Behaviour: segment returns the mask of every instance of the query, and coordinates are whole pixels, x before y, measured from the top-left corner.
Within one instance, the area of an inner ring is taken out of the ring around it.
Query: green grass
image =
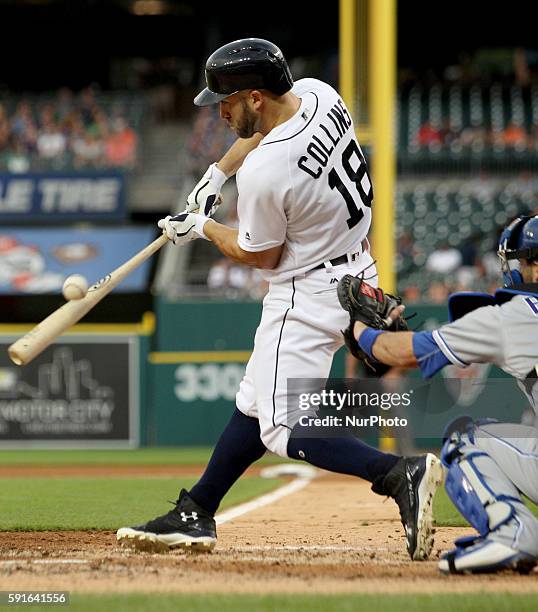
[[[0,450],[0,466],[21,465],[162,465],[195,465],[206,464],[210,457],[213,448],[205,447],[183,447],[179,448],[148,448],[128,450]],[[286,460],[268,453],[259,461],[263,463],[281,463]]]
[[[148,610],[194,612],[236,612],[240,611],[259,612],[355,612],[359,610],[374,610],[378,612],[396,612],[400,610],[407,612],[436,612],[440,609],[446,609],[452,612],[475,612],[479,610],[488,610],[488,612],[527,612],[536,611],[537,596],[529,594],[489,593],[469,593],[467,594],[388,594],[321,595],[317,594],[269,595],[188,594],[161,594],[93,595],[73,594],[71,598],[70,612],[113,610],[117,612],[140,612]]]
[[[175,500],[181,487],[189,488],[197,480],[195,475],[189,478],[142,476],[143,477],[87,478],[60,477],[56,478],[10,478],[0,479],[0,530],[66,530],[89,529],[115,529],[119,526],[139,523],[167,510],[166,500]],[[276,487],[281,481],[277,479],[264,479],[253,477],[243,477],[234,486],[223,501],[223,508],[251,499]],[[439,489],[434,500],[434,515],[437,526],[465,527],[469,526],[453,505],[443,488]],[[538,517],[538,506],[528,503],[530,507]]]
[[[0,529],[115,529],[118,524],[127,524],[147,518],[164,511],[163,500],[176,498],[180,486],[189,487],[195,480],[186,479],[145,477],[141,479],[125,478],[68,478],[41,480],[37,479],[0,479]],[[3,466],[121,465],[143,466],[148,465],[206,465],[213,449],[205,447],[182,447],[178,448],[151,448],[122,450],[0,450],[0,473]],[[274,487],[276,482],[254,478],[242,478],[224,500],[224,505],[232,505],[261,494]],[[434,502],[434,514],[437,526],[463,527],[468,525],[450,501],[442,487],[436,495]],[[268,453],[259,463],[266,464],[282,463],[283,459]],[[538,517],[538,506],[528,502],[529,506]]]
[[[101,529],[114,530],[122,526],[139,524],[166,512],[171,508],[166,500],[175,500],[181,487],[189,488],[197,478],[142,477],[138,478],[58,478],[36,479],[24,478],[0,479],[0,530],[72,530]],[[234,505],[261,495],[281,484],[282,480],[245,477],[237,482],[223,500],[222,508]]]
[[[460,527],[470,526],[465,519],[459,513],[449,498],[444,488],[440,487],[437,492],[434,499],[434,516],[437,526]],[[538,518],[538,506],[532,503],[527,500],[527,504]]]

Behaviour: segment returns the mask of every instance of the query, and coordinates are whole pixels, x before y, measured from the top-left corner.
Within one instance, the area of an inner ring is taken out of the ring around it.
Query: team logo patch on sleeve
[[[538,298],[534,297],[526,297],[525,300],[526,303],[529,307],[535,316],[538,316]]]

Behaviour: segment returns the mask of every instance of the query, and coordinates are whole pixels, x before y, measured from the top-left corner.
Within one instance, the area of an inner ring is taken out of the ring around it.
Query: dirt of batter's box
[[[297,492],[226,523],[219,528],[219,543],[212,554],[186,554],[176,550],[165,554],[138,553],[118,546],[114,532],[0,532],[0,589],[36,590],[40,589],[103,592],[159,591],[164,592],[383,592],[433,592],[502,591],[538,593],[538,571],[524,577],[510,572],[498,575],[445,577],[438,572],[436,560],[440,553],[450,548],[454,538],[470,532],[464,529],[438,529],[431,561],[411,562],[407,556],[403,534],[395,504],[372,493],[368,484],[352,478],[324,475]]]

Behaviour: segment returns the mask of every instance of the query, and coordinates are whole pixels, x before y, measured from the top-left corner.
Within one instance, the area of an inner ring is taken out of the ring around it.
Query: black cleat
[[[424,456],[414,457],[402,457],[382,480],[381,487],[373,487],[376,492],[391,496],[398,505],[407,543],[407,550],[412,560],[424,560],[428,558],[433,546],[433,516],[432,512],[433,498],[436,488],[442,483],[443,471],[439,459],[434,455],[430,453]]]
[[[117,539],[120,543],[142,551],[153,552],[165,552],[173,548],[183,548],[195,552],[208,552],[213,549],[217,540],[215,519],[191,498],[186,490],[182,489],[173,509],[166,514],[149,521],[143,525],[135,527],[122,527],[117,532]]]

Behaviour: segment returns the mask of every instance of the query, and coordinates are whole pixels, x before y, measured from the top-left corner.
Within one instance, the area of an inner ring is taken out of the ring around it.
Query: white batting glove
[[[204,232],[204,226],[210,219],[202,215],[193,213],[186,213],[184,212],[175,216],[168,216],[158,221],[158,227],[162,229],[164,234],[176,245],[180,246],[200,237],[209,240]]]
[[[186,212],[191,213],[199,213],[208,217],[212,216],[222,201],[220,193],[223,186],[227,179],[226,175],[218,168],[216,163],[212,163],[209,167],[201,179],[194,188],[187,198],[187,203]]]

